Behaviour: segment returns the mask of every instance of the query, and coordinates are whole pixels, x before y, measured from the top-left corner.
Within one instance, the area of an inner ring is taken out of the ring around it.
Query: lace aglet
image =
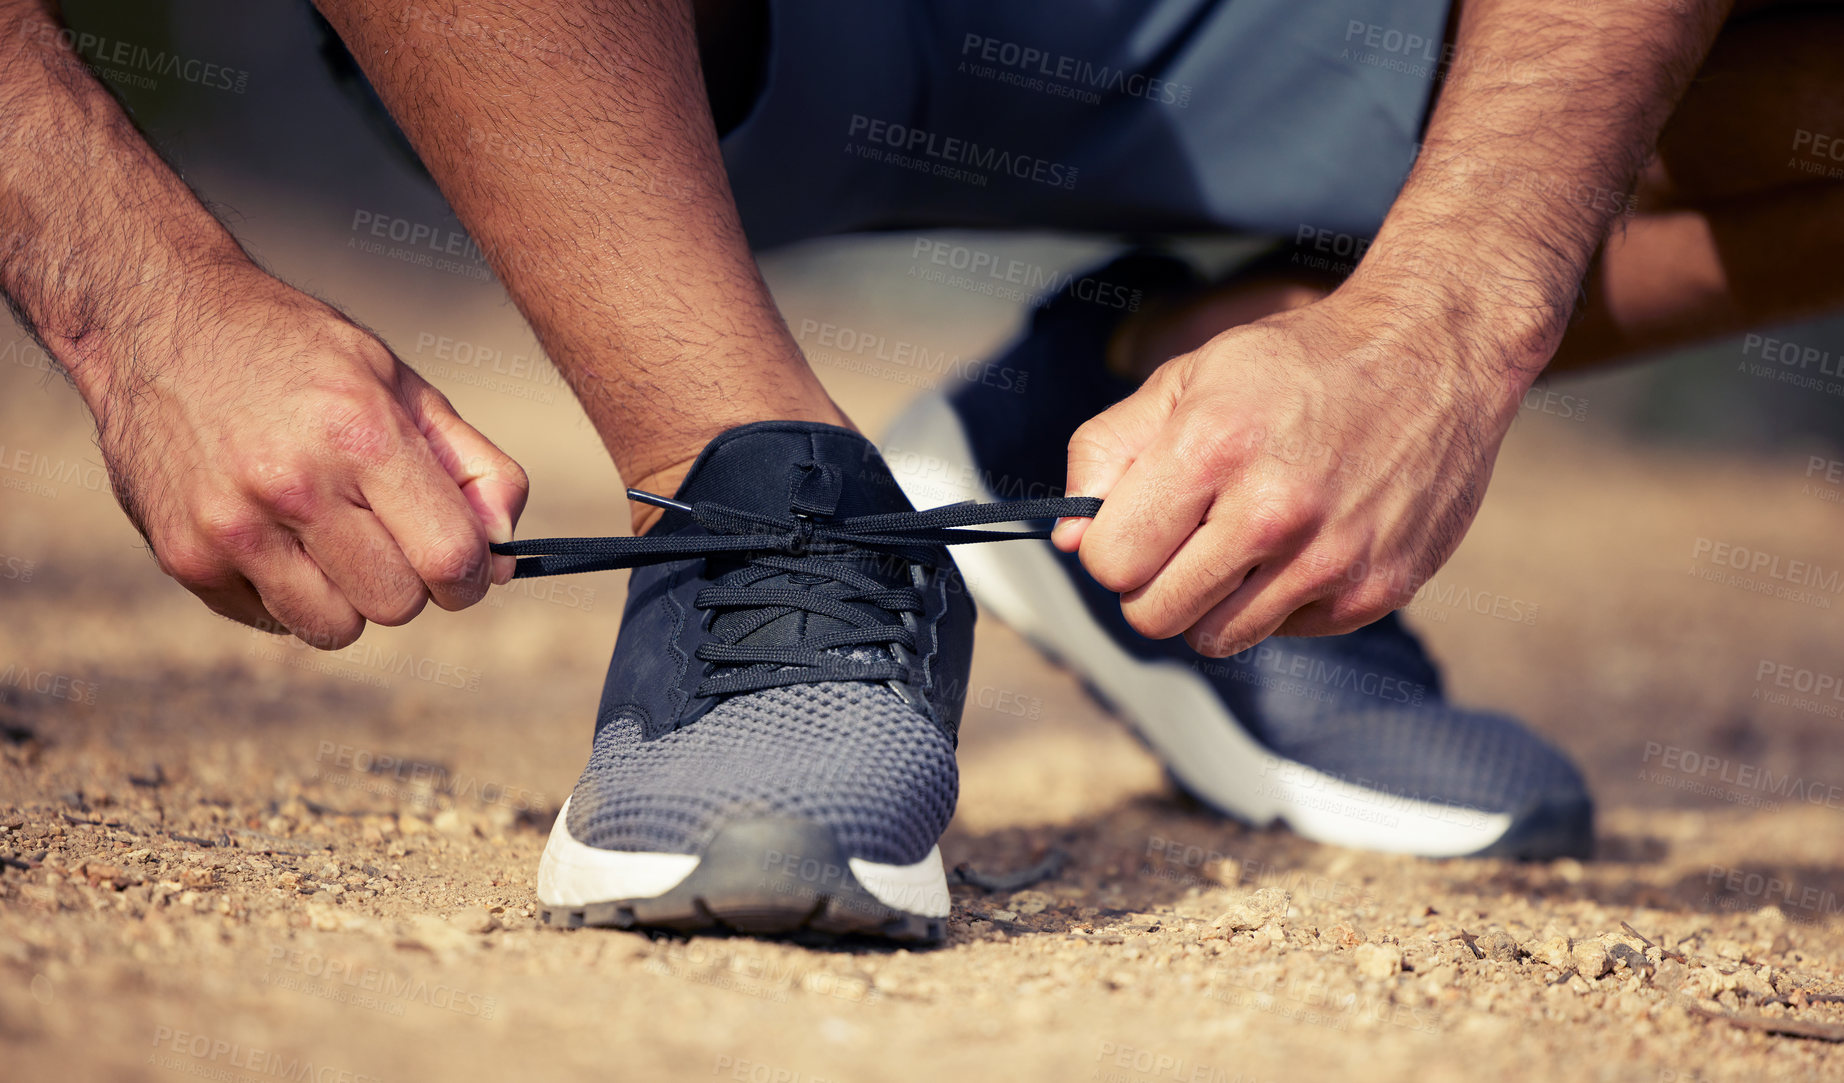
[[[693,513],[694,509],[689,505],[637,489],[631,488],[626,490],[628,499],[638,502],[670,510]]]

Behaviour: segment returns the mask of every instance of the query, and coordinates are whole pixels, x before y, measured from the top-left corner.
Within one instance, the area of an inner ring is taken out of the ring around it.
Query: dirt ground
[[[1350,852],[1226,822],[1174,798],[1157,763],[1059,671],[997,623],[983,624],[962,747],[963,799],[942,848],[949,863],[1002,874],[1066,853],[1061,873],[1016,893],[957,885],[947,945],[913,952],[538,928],[531,883],[547,829],[580,768],[623,592],[618,574],[520,584],[467,614],[430,613],[328,657],[220,621],[160,575],[110,499],[79,403],[8,330],[0,381],[0,1044],[8,1080],[706,1079],[788,1083],[928,1079],[1081,1079],[1167,1083],[1327,1079],[1813,1080],[1843,1078],[1844,936],[1838,924],[1844,740],[1839,740],[1837,547],[1844,491],[1803,455],[1758,459],[1633,445],[1597,411],[1614,384],[1559,384],[1518,420],[1483,515],[1459,555],[1411,608],[1463,700],[1519,712],[1585,763],[1602,808],[1592,862],[1427,861]],[[349,304],[527,466],[535,482],[524,536],[616,530],[622,514],[614,472],[495,286],[353,247],[335,230],[294,243],[270,236],[288,274]],[[824,324],[985,358],[1016,326],[1017,305],[911,276],[911,248],[795,252],[770,268],[791,322],[840,399],[874,433],[929,374],[822,346]],[[1793,560],[1819,567],[1792,598],[1755,591],[1786,587]],[[1737,550],[1771,555],[1771,570],[1732,568]],[[1736,396],[1760,392],[1746,370],[1733,375]]]

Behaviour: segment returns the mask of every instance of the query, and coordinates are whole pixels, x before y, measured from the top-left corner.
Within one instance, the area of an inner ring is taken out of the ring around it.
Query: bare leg
[[[760,278],[731,197],[703,84],[689,2],[476,4],[431,0],[412,10],[381,0],[318,0],[319,6],[345,40],[586,409],[627,483],[670,494],[701,447],[715,434],[741,423],[772,418],[848,423],[812,374]],[[657,517],[657,509],[634,507],[637,531]]]
[[[1835,59],[1844,49],[1844,12],[1792,7],[1737,18],[1728,26],[1661,137],[1658,156],[1641,183],[1635,215],[1606,241],[1584,284],[1584,301],[1549,370],[1578,369],[1827,311],[1844,303],[1844,196],[1844,182],[1815,179],[1792,164],[1803,157],[1821,166],[1842,165],[1794,146],[1800,131],[1844,139],[1844,87],[1835,76]],[[1182,307],[1123,331],[1127,369],[1143,377],[1168,358],[1195,348],[1226,328],[1317,300],[1332,284],[1303,275],[1296,279],[1234,280]]]

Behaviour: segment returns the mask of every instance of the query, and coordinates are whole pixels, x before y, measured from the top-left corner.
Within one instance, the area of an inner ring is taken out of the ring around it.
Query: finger
[[[277,529],[278,539],[240,569],[259,593],[262,606],[298,638],[321,650],[338,650],[357,640],[365,625],[364,619],[293,536]]]
[[[1079,550],[1083,566],[1103,585],[1123,595],[1148,584],[1198,528],[1218,499],[1218,489],[1230,479],[1212,476],[1206,468],[1212,457],[1199,455],[1189,434],[1174,421],[1137,457],[1112,486],[1100,511],[1082,535]]]
[[[1066,495],[1108,498],[1127,471],[1169,420],[1176,398],[1168,389],[1168,382],[1157,374],[1136,392],[1081,426],[1070,439]],[[1082,517],[1060,520],[1051,537],[1054,544],[1065,552],[1076,552],[1093,521]]]
[[[358,488],[354,501],[371,510],[426,586],[432,599],[445,609],[458,610],[479,601],[489,588],[490,564],[484,527],[455,481],[443,467],[425,436],[426,423],[413,420],[402,409],[381,409],[360,423],[349,424],[342,434],[342,444],[358,449],[350,457]]]
[[[1252,648],[1276,632],[1292,614],[1321,597],[1323,591],[1313,589],[1294,573],[1289,560],[1276,560],[1254,569],[1240,586],[1208,611],[1185,635],[1187,642],[1201,654],[1211,657],[1228,657]]]
[[[309,556],[360,615],[379,625],[401,626],[422,611],[429,598],[428,589],[395,540],[371,510],[347,504],[323,514],[299,530],[301,541]]]
[[[1268,554],[1251,553],[1241,542],[1233,526],[1224,517],[1207,518],[1145,585],[1122,594],[1121,605],[1127,621],[1140,633],[1154,639],[1170,638],[1193,626],[1218,603],[1235,591]]]
[[[442,466],[462,492],[483,527],[489,543],[511,542],[530,489],[527,476],[520,466],[455,412],[447,399],[416,374],[407,370],[402,384],[404,401]],[[516,562],[514,556],[492,556],[491,579],[497,585],[510,581]]]
[[[209,585],[193,583],[185,586],[209,608],[220,615],[258,630],[278,635],[292,635],[290,629],[267,610],[254,586],[242,576],[234,572],[221,583]]]
[[[239,569],[239,563],[258,564],[264,560],[264,552],[285,534],[268,520],[254,517],[219,516],[206,518],[197,531],[154,542],[154,552],[161,569],[218,614],[261,631],[281,635],[293,634],[292,629],[265,606],[255,586]]]

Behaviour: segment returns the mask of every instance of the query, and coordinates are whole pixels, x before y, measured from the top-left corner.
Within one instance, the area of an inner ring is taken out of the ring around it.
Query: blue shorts
[[[1369,235],[1378,227],[1413,161],[1440,65],[1447,0],[771,0],[772,39],[764,86],[747,118],[723,140],[727,169],[751,243],[760,249],[829,234],[897,228],[1004,228],[1121,233],[1225,232],[1293,235],[1305,228]]]

